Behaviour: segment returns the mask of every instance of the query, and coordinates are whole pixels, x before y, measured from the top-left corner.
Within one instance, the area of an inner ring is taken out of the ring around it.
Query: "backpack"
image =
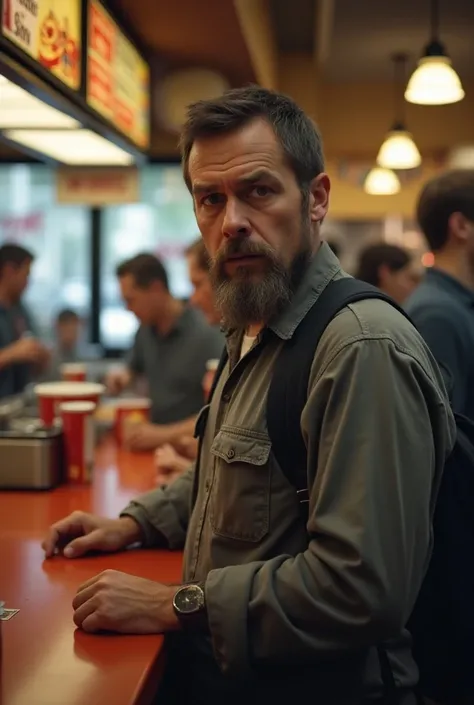
[[[454,413],[457,429],[457,438],[455,446],[445,465],[434,516],[434,546],[431,560],[414,609],[407,626],[413,638],[413,652],[420,671],[419,689],[421,694],[439,701],[474,694],[474,682],[470,675],[474,640],[474,424],[466,418]],[[296,491],[303,520],[307,523],[309,496],[307,478],[307,451],[301,432],[300,417],[306,403],[309,377],[317,345],[328,324],[342,309],[355,302],[368,299],[383,299],[410,320],[406,312],[380,290],[350,277],[330,282],[295,331],[291,339],[285,342],[275,365],[268,394],[266,413],[268,430],[274,456],[287,479]],[[394,700],[395,683],[385,651],[379,646],[378,651],[384,684],[390,701]],[[227,361],[227,354],[224,350],[214,381],[214,387]]]

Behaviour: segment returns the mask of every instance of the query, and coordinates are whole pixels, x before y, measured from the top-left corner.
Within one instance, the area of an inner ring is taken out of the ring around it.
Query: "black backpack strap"
[[[291,339],[285,342],[276,362],[267,399],[267,426],[272,445],[272,451],[281,469],[290,483],[296,489],[301,508],[303,519],[307,519],[309,497],[307,477],[307,450],[302,436],[300,423],[302,410],[306,404],[310,372],[317,346],[328,324],[342,309],[355,302],[367,299],[381,299],[398,309],[404,316],[408,317],[404,311],[390,298],[374,287],[351,277],[345,277],[329,283],[298,326]]]

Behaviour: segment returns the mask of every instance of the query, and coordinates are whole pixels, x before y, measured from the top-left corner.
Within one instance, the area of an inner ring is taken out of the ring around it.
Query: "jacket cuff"
[[[249,650],[249,635],[248,608],[254,578],[261,566],[262,562],[256,562],[243,565],[231,566],[210,571],[205,584],[205,593],[207,614],[215,658],[220,668],[226,675],[244,677],[250,675],[252,669]]]
[[[181,549],[183,544],[182,530],[179,524],[179,521],[170,503],[164,503],[160,508],[159,514],[151,517],[145,506],[132,502],[120,513],[120,516],[129,516],[135,520],[141,527],[144,537],[143,546],[149,548],[153,547],[160,548],[166,547],[172,550]]]

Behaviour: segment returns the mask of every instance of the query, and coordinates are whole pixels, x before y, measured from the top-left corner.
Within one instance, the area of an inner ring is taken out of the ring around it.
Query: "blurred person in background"
[[[454,410],[474,420],[474,169],[447,172],[429,181],[422,190],[417,204],[417,220],[431,250],[435,256],[435,266],[427,270],[425,279],[406,304],[407,310],[441,367],[447,374],[447,385],[450,390]]]
[[[52,357],[49,376],[53,379],[59,379],[61,375],[61,364],[78,362],[81,358],[80,343],[82,335],[82,321],[79,315],[73,309],[63,309],[57,314],[55,324],[55,345]]]
[[[190,303],[202,312],[210,325],[220,327],[221,316],[216,307],[214,293],[209,274],[211,261],[202,239],[200,237],[188,247],[185,253],[189,271],[189,277],[194,290],[190,298]],[[191,461],[195,459],[197,454],[197,442],[193,436],[183,436],[176,445],[166,444],[157,449],[155,453],[155,459],[157,470],[157,484],[170,483],[187,469]],[[225,344],[225,337],[222,333],[222,350]]]
[[[391,297],[399,304],[403,304],[418,285],[421,279],[421,271],[417,269],[413,260],[406,250],[398,246],[385,243],[378,243],[367,246],[360,252],[355,277],[375,286]]]
[[[107,385],[111,393],[118,394],[130,386],[137,377],[145,377],[151,401],[151,423],[136,424],[127,431],[127,444],[133,450],[153,450],[167,443],[173,444],[183,437],[192,435],[197,414],[203,405],[202,381],[205,373],[207,360],[220,356],[222,349],[222,334],[207,324],[201,313],[173,297],[169,289],[167,273],[161,261],[154,254],[142,253],[120,264],[116,271],[124,303],[140,322],[133,346],[127,358],[125,369],[112,372],[107,376]]]
[[[0,247],[0,398],[22,393],[35,376],[46,369],[50,358],[49,350],[37,338],[33,321],[22,301],[22,296],[27,287],[34,256],[30,251],[16,244],[5,244]]]

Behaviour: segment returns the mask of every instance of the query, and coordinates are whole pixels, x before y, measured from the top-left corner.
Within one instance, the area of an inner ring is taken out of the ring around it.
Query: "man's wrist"
[[[165,586],[161,585],[158,593],[157,594],[153,610],[158,627],[158,631],[163,632],[179,631],[181,628],[181,624],[175,612],[173,605],[174,596],[179,586]]]
[[[131,545],[135,543],[143,543],[145,539],[144,533],[139,523],[132,517],[128,515],[120,516],[119,520],[122,526],[123,531],[127,541],[127,545]]]

